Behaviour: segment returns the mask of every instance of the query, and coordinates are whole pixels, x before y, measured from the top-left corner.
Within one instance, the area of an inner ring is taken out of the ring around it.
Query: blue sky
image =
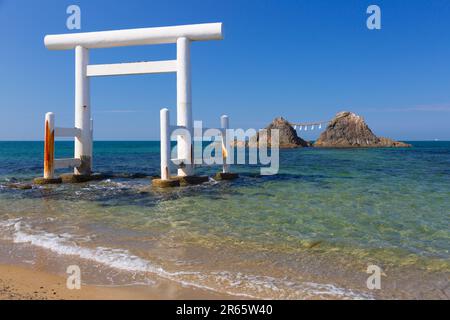
[[[57,126],[72,126],[74,114],[74,51],[48,51],[43,44],[44,35],[77,32],[66,29],[66,7],[76,3],[82,10],[82,32],[117,29],[213,22],[224,22],[225,39],[221,41],[197,42],[192,45],[193,98],[194,119],[204,121],[208,127],[218,126],[220,114],[229,114],[232,127],[262,128],[279,114],[294,122],[331,119],[338,111],[349,110],[362,115],[376,134],[404,140],[450,139],[450,0],[414,1],[392,0],[386,1],[370,0],[249,1],[134,0],[120,1],[88,0],[84,1],[46,0],[39,1],[0,0],[0,38],[2,42],[0,53],[0,140],[42,140],[44,113],[55,111]],[[95,122],[95,140],[154,140],[159,138],[159,109],[169,107],[174,122],[176,106],[176,80],[174,74],[94,78],[91,83],[93,117]],[[175,58],[175,45],[162,45],[93,50],[90,63],[105,63],[168,59]],[[382,13],[382,30],[366,29],[366,9],[371,4],[380,5]],[[315,140],[320,131],[313,131],[302,137]]]

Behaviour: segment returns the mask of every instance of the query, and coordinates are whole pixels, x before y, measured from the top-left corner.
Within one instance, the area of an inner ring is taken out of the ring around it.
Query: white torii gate
[[[90,175],[92,168],[92,129],[90,95],[90,77],[159,73],[166,73],[175,72],[177,76],[177,126],[186,128],[192,134],[193,129],[191,87],[190,41],[223,40],[223,23],[208,23],[189,25],[94,32],[71,34],[47,35],[44,40],[45,46],[51,50],[66,50],[75,49],[75,128],[54,128],[54,116],[51,112],[46,115],[46,133],[44,169],[44,179],[54,180],[54,169],[75,166],[74,173],[78,175]],[[144,45],[177,43],[177,60],[111,64],[89,65],[89,49]],[[75,146],[74,159],[54,159],[54,136],[70,136],[75,137]],[[178,159],[192,159],[192,141],[183,136],[178,136]],[[178,170],[178,176],[188,176],[193,174],[192,161]]]

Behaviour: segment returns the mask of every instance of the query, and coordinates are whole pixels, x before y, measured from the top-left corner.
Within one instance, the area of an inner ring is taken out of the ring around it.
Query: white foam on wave
[[[10,240],[12,236],[12,231],[13,233],[16,229],[16,224],[20,223],[21,219],[19,218],[13,218],[1,221],[0,222],[0,239],[9,240]]]
[[[5,221],[0,221],[0,228],[4,229],[15,225],[17,223],[21,221],[21,219],[19,218],[10,218],[12,219],[3,220]]]
[[[349,289],[340,288],[331,284],[322,284],[310,282],[298,282],[274,277],[250,275],[239,273],[232,273],[225,271],[214,273],[216,281],[229,287],[233,287],[250,292],[254,292],[254,295],[259,298],[271,298],[275,292],[278,299],[308,299],[320,297],[325,298],[332,298],[351,299],[355,300],[362,299],[374,299],[371,295],[354,291]]]
[[[30,226],[26,224],[20,219],[10,219],[0,222],[0,230],[2,235],[9,234],[9,239],[18,244],[28,244],[46,249],[58,255],[68,255],[95,262],[115,269],[137,273],[151,273],[165,279],[175,281],[184,286],[200,288],[206,290],[254,299],[270,299],[274,297],[281,299],[299,299],[319,297],[337,297],[345,299],[372,299],[369,295],[342,288],[329,284],[320,284],[308,282],[296,282],[268,276],[258,276],[239,273],[234,273],[226,271],[206,273],[181,271],[175,272],[170,272],[124,249],[103,247],[101,246],[94,248],[83,247],[78,244],[80,239],[86,240],[86,237],[78,237],[65,233],[59,235],[42,231],[31,230]]]
[[[82,259],[90,260],[120,270],[138,272],[149,272],[167,276],[174,276],[179,273],[170,273],[159,267],[153,266],[150,262],[132,254],[128,250],[113,248],[102,247],[90,248],[80,246],[74,241],[76,240],[72,235],[65,233],[61,235],[57,235],[52,233],[42,232],[38,232],[34,234],[24,232],[21,222],[14,224],[15,231],[13,238],[13,243],[23,244],[27,243],[36,246],[47,249],[59,255],[70,255],[77,256]]]
[[[132,254],[127,250],[123,249],[102,247],[90,248],[79,246],[76,242],[76,237],[70,235],[66,233],[63,235],[58,235],[46,232],[37,232],[31,233],[30,228],[19,219],[11,219],[6,221],[0,222],[0,229],[4,229],[14,230],[10,239],[17,244],[28,244],[49,250],[54,253],[61,255],[69,255],[102,264],[108,267],[131,272],[153,273],[160,277],[180,283],[181,285],[199,288],[214,291],[218,291],[212,288],[190,281],[183,280],[182,276],[201,276],[200,272],[188,272],[184,271],[170,272],[158,266],[154,265],[149,261]]]

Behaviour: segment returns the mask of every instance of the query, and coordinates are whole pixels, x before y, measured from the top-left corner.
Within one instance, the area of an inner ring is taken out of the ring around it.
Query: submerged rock
[[[376,136],[367,125],[362,117],[351,112],[344,111],[337,114],[333,120],[329,124],[327,128],[320,136],[313,146],[318,147],[395,147],[411,147],[411,145],[402,142],[398,142],[390,139]]]
[[[379,143],[380,147],[412,147],[412,145],[400,141],[396,141],[389,138],[381,137],[379,137],[380,142]]]
[[[279,148],[287,148],[310,147],[312,144],[304,140],[298,136],[296,131],[290,124],[287,120],[282,117],[278,117],[273,120],[265,129],[267,130],[267,138],[259,132],[254,136],[249,139],[247,145],[253,147],[258,147],[263,144],[271,147],[271,140],[272,130],[276,129],[279,130]],[[239,142],[235,144],[239,146]]]
[[[10,183],[5,186],[11,189],[28,190],[33,188],[32,184],[26,183]]]

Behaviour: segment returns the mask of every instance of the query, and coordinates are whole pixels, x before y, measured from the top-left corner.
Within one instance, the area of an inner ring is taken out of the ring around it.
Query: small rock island
[[[311,143],[304,140],[298,136],[296,131],[287,120],[282,117],[278,117],[273,120],[265,129],[267,130],[267,145],[270,146],[271,144],[271,130],[275,129],[279,129],[279,147],[285,149],[289,148],[308,147],[312,146]],[[260,133],[258,133],[249,139],[248,146],[255,147],[259,147],[261,142],[260,141]]]
[[[336,148],[341,147],[345,148],[360,147],[411,147],[411,145],[401,142],[395,141],[391,139],[382,137],[377,137],[367,125],[362,117],[351,112],[345,111],[337,114],[314,144],[314,147],[331,147]]]
[[[296,131],[288,121],[282,117],[277,117],[265,128],[267,131],[267,146],[271,146],[271,130],[275,129],[279,129],[279,146],[281,149],[292,148],[313,147],[322,148],[370,148],[377,147],[382,148],[411,147],[411,145],[403,142],[395,141],[391,139],[382,137],[377,137],[368,126],[362,117],[354,113],[348,111],[344,111],[338,113],[329,123],[325,131],[323,132],[315,143],[308,142],[298,136]],[[260,133],[258,133],[249,139],[246,143],[235,141],[234,145],[240,147],[247,146],[254,147],[258,147],[263,143],[260,139]]]

